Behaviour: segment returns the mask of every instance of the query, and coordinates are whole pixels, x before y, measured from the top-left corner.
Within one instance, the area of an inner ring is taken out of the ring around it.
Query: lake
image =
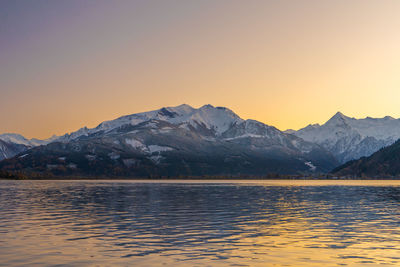
[[[14,181],[0,180],[0,266],[210,266],[372,266],[387,265],[400,266],[400,181],[173,181]]]

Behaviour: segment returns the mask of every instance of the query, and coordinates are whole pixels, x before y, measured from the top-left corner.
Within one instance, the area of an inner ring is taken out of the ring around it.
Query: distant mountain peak
[[[351,118],[346,116],[342,113],[341,112],[337,112],[333,117],[326,122],[327,125],[335,125],[340,124],[340,125],[344,124],[348,124],[346,122]]]
[[[342,113],[343,112],[338,111],[332,118],[337,119],[348,119],[351,118],[347,116]]]
[[[0,140],[2,140],[9,143],[19,144],[24,145],[28,147],[32,147],[46,143],[46,140],[30,139],[28,139],[23,136],[19,134],[11,133],[3,133],[5,134],[0,134]]]
[[[383,147],[391,144],[395,141],[400,138],[400,120],[394,119],[388,116],[383,118],[375,118],[367,117],[363,119],[358,119],[345,116],[342,112],[338,112],[323,125],[310,125],[293,133],[295,135],[305,140],[319,144],[335,155],[340,162],[359,158],[363,156],[368,156],[377,150]]]
[[[194,112],[192,111],[196,109],[191,106],[187,104],[182,104],[174,107],[165,107],[162,109],[167,109],[167,110],[179,113],[187,113]]]
[[[4,134],[0,134],[0,160],[14,156],[17,154],[37,146],[44,145],[50,143],[58,138],[57,136],[53,135],[53,137],[44,140],[36,139],[37,138],[28,139],[23,136],[19,134],[11,133],[6,133]]]
[[[203,106],[199,108],[194,108],[187,104],[183,104],[172,107],[166,107],[156,110],[126,115],[113,120],[105,121],[99,124],[96,128],[90,129],[81,129],[66,135],[57,141],[67,142],[83,136],[87,136],[91,134],[102,132],[110,132],[123,126],[133,127],[145,122],[156,121],[161,121],[175,125],[180,125],[183,127],[205,127],[209,131],[213,132],[217,135],[220,135],[231,127],[235,123],[243,121],[238,115],[228,108],[224,107],[215,107],[209,104]]]

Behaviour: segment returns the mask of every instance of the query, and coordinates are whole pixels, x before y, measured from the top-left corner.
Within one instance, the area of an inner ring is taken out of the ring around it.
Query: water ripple
[[[398,254],[400,247],[400,184],[379,186],[374,182],[373,186],[365,185],[303,185],[277,182],[272,186],[263,182],[241,183],[203,183],[192,182],[178,183],[154,183],[103,181],[0,181],[0,266],[109,266],[113,265],[130,266],[163,266],[167,265],[196,266],[325,266],[349,265],[354,266],[400,265]]]

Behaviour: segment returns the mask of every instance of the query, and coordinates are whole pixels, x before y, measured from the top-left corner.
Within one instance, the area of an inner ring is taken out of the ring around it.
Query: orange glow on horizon
[[[255,119],[282,130],[302,128],[311,123],[323,123],[338,111],[350,117],[383,117],[388,115],[399,119],[400,80],[397,72],[400,66],[400,35],[398,31],[400,24],[400,1],[345,1],[325,2],[304,0],[295,2],[257,1],[245,4],[241,1],[213,2],[206,1],[178,3],[163,1],[150,3],[94,1],[86,4],[44,6],[33,9],[9,9],[7,28],[15,29],[15,33],[5,32],[0,49],[1,68],[0,132],[18,132],[28,137],[46,138],[54,134],[61,135],[85,126],[94,127],[101,122],[125,115],[184,103],[197,107],[207,104],[228,107],[244,119]]]

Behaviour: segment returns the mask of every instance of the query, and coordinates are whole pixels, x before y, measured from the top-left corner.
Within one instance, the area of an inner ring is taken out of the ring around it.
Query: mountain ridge
[[[337,165],[336,160],[320,146],[305,141],[293,135],[284,133],[276,128],[254,120],[244,120],[228,108],[205,105],[197,109],[186,105],[181,105],[176,107],[167,107],[156,110],[123,116],[113,120],[100,123],[97,127],[89,129],[85,127],[60,137],[46,145],[35,147],[16,157],[1,162],[0,167],[7,170],[17,170],[65,174],[100,175],[98,174],[133,176],[170,175],[194,175],[245,174],[288,173],[325,172]]]
[[[296,131],[290,130],[291,133],[307,141],[319,144],[329,151],[342,163],[362,157],[370,155],[381,148],[392,144],[400,138],[400,119],[395,119],[389,116],[381,118],[374,118],[368,117],[361,119],[352,118],[347,116],[340,112],[338,112],[326,122],[322,125],[316,124],[311,124],[303,128]]]
[[[243,119],[228,108],[209,105],[194,108],[186,104],[173,107],[164,107],[154,110],[121,116],[115,119],[102,122],[93,128],[83,127],[73,132],[43,140],[25,138],[17,134],[0,134],[0,159],[11,158],[0,163],[0,168],[13,171],[44,172],[63,174],[102,175],[148,176],[155,175],[200,175],[241,174],[258,175],[268,173],[309,173],[328,172],[346,162],[371,155],[375,152],[394,143],[400,136],[400,120],[387,116],[380,118],[367,117],[362,119],[350,118],[339,111],[323,124],[311,124],[299,130],[288,130],[283,132],[274,127],[252,119]],[[97,167],[98,171],[91,171]]]

